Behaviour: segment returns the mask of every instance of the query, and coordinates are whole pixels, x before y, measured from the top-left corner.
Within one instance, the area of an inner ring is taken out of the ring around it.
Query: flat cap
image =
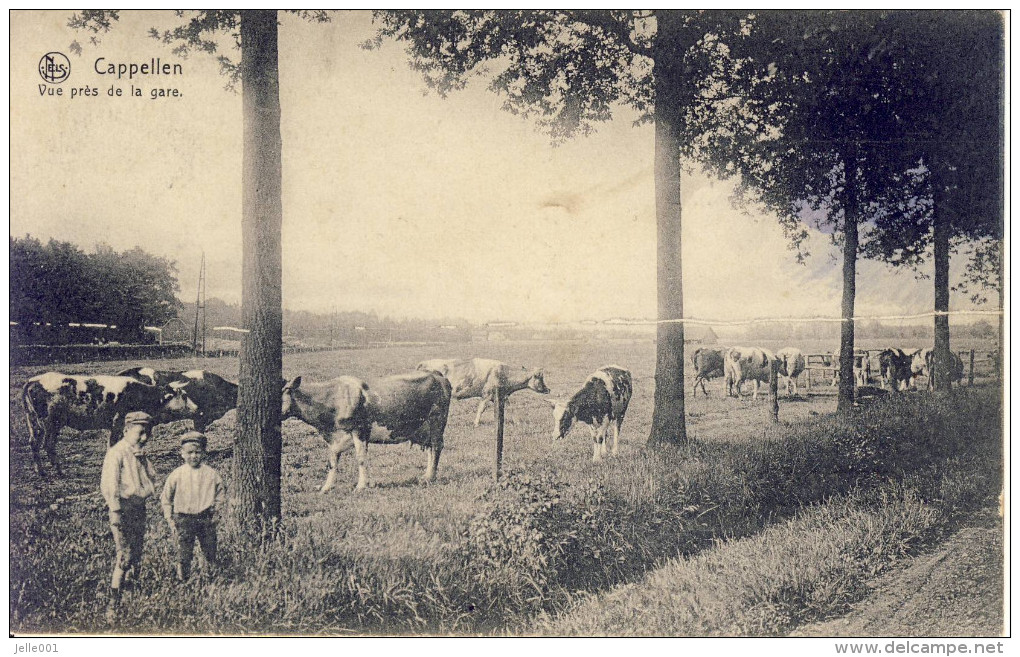
[[[125,420],[125,425],[137,424],[151,426],[154,424],[154,418],[146,412],[140,411],[126,413]]]
[[[205,435],[197,431],[189,431],[181,436],[180,442],[182,447],[189,443],[196,443],[205,450],[207,439]]]

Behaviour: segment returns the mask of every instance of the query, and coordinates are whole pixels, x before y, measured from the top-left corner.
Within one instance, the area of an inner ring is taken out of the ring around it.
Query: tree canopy
[[[10,239],[9,247],[11,320],[21,323],[98,323],[118,326],[127,333],[140,331],[143,325],[161,325],[177,315],[180,305],[176,295],[179,288],[175,261],[147,253],[138,247],[120,253],[105,244],[97,245],[93,253],[86,253],[73,243],[51,240],[45,244],[30,236]]]

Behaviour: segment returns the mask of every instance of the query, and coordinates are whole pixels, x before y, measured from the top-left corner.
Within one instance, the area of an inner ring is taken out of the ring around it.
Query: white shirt
[[[164,515],[170,519],[173,513],[196,514],[221,504],[225,496],[225,487],[219,474],[212,468],[203,463],[197,469],[185,464],[181,465],[170,474],[166,481],[160,500]]]

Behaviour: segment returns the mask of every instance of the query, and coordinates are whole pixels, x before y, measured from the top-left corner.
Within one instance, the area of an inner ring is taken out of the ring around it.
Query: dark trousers
[[[116,557],[110,586],[115,589],[119,589],[125,577],[132,577],[140,562],[144,543],[144,537],[146,525],[146,507],[144,498],[121,499],[121,520],[119,525],[111,525],[116,548]]]
[[[178,536],[178,571],[181,579],[189,577],[193,558],[195,540],[198,539],[208,567],[215,567],[216,563],[217,540],[215,523],[213,519],[212,508],[197,514],[174,513],[173,517]]]

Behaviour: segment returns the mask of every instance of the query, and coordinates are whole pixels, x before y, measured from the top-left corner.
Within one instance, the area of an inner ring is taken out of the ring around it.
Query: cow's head
[[[531,377],[528,383],[528,387],[534,391],[542,394],[546,394],[550,392],[544,381],[544,374],[543,370],[537,370]]]
[[[573,414],[569,412],[566,402],[554,400],[548,400],[553,409],[553,432],[552,434],[553,440],[558,440],[563,438],[568,434],[574,419]]]
[[[166,422],[192,418],[199,412],[198,405],[188,396],[185,383],[177,383],[168,385],[163,396],[159,416],[160,422]]]
[[[294,392],[301,386],[302,377],[298,376],[288,382],[284,382],[282,390],[282,398],[281,421],[298,414],[297,405],[294,399]]]

